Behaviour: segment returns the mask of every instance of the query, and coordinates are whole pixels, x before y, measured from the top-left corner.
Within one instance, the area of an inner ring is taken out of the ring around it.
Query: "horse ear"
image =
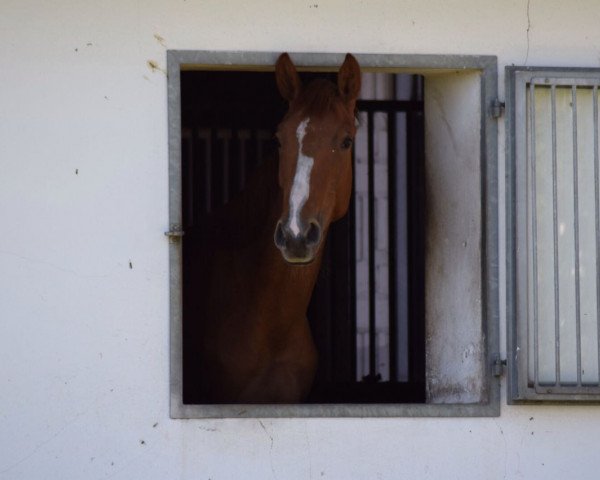
[[[338,88],[343,98],[350,103],[354,103],[359,95],[361,87],[361,76],[360,67],[354,56],[348,53],[345,58],[344,62],[341,67],[338,74]]]
[[[277,60],[275,69],[277,86],[281,96],[289,102],[292,102],[299,94],[301,87],[301,81],[296,69],[289,56],[288,53],[282,53]]]

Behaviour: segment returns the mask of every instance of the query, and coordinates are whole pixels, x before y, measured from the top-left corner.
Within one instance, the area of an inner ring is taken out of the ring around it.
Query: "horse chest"
[[[240,378],[241,386],[238,401],[243,402],[273,403],[288,402],[298,402],[305,398],[309,391],[313,380],[316,367],[317,356],[311,337],[303,339],[296,339],[281,345],[271,346],[264,354],[254,358],[249,364],[253,366],[247,370],[247,374]]]
[[[220,380],[218,384],[224,388],[222,396],[244,403],[283,402],[298,402],[307,395],[313,380],[317,359],[316,350],[306,320],[301,318],[284,332],[274,332],[242,327],[237,331],[234,338],[230,337],[228,347],[217,350],[212,349],[215,359],[210,362],[216,369],[211,373]]]

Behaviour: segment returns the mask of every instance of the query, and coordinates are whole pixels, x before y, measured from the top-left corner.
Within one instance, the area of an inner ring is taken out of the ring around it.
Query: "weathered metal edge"
[[[499,350],[498,234],[497,122],[490,116],[489,107],[497,95],[497,56],[356,54],[357,59],[363,67],[380,69],[443,70],[477,70],[482,72],[482,106],[481,110],[482,136],[481,140],[483,223],[482,290],[483,294],[482,312],[486,330],[487,384],[488,402],[479,404],[393,404],[361,405],[345,404],[337,405],[184,405],[182,401],[181,282],[181,243],[170,245],[171,282],[170,375],[170,418],[232,418],[321,417],[451,417],[460,416],[483,417],[500,415],[500,380],[491,374]],[[275,64],[279,52],[238,52],[167,50],[168,80],[170,224],[181,223],[181,155],[179,141],[181,133],[180,90],[180,72],[183,65],[242,65],[268,67]],[[342,64],[344,53],[290,53],[297,66],[327,66]]]

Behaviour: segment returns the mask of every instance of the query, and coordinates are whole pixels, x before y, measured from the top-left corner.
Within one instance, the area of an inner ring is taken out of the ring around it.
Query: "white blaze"
[[[309,196],[310,188],[310,174],[314,163],[314,159],[303,154],[303,140],[306,133],[306,129],[310,119],[307,118],[298,125],[296,132],[298,143],[298,156],[296,169],[290,194],[289,207],[290,205],[290,219],[289,228],[296,236],[300,234],[300,213],[305,203]]]

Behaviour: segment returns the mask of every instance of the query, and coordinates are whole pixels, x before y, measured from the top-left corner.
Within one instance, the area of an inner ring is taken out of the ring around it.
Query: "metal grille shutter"
[[[600,71],[588,69],[567,69],[511,67],[507,69],[507,195],[508,321],[509,401],[600,401],[600,254],[598,122]]]

